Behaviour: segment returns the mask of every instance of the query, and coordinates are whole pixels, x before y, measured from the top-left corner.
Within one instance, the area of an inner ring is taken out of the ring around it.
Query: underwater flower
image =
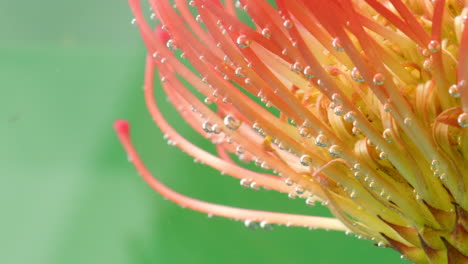
[[[376,242],[379,246],[392,247],[414,263],[468,263],[468,0],[313,0],[276,0],[274,6],[263,0],[191,0],[149,0],[153,12],[148,20],[143,14],[139,0],[129,0],[138,27],[148,51],[144,88],[147,107],[154,120],[170,142],[198,160],[226,174],[241,179],[241,185],[256,189],[262,187],[305,199],[307,205],[320,201],[330,209],[335,218],[286,214],[229,207],[196,200],[173,191],[154,178],[141,161],[131,142],[128,121],[118,120],[115,124],[116,131],[133,164],[150,186],[167,198],[185,207],[202,212],[245,221],[247,226],[256,223],[261,225],[280,224],[345,231]],[[170,102],[193,129],[216,144],[217,154],[202,150],[183,137],[166,121],[156,105],[153,91],[155,78],[160,82]],[[271,174],[255,172],[242,167],[239,161],[253,162],[262,168],[273,170]],[[250,16],[250,26],[240,21],[235,14],[243,12]],[[159,20],[162,26],[150,27],[150,19]]]

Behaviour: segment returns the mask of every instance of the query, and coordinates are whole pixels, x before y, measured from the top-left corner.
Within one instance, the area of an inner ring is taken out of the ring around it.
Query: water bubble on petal
[[[353,80],[360,83],[364,82],[364,79],[357,68],[355,66],[351,71],[351,76]]]
[[[136,18],[134,18],[131,20],[131,24],[134,25],[135,25],[137,21]]]
[[[406,126],[411,126],[413,122],[411,118],[408,117],[403,120],[405,121],[403,121]]]
[[[311,197],[307,198],[305,202],[306,204],[306,205],[310,206],[314,206],[316,202],[316,199],[314,197]]]
[[[205,132],[207,133],[211,133],[213,132],[212,127],[213,125],[208,121],[206,121],[202,123],[202,127]]]
[[[245,151],[242,146],[238,145],[236,148],[236,154],[238,154],[239,155],[244,153]]]
[[[320,147],[326,147],[328,144],[328,139],[325,135],[321,134],[317,136],[315,140],[315,144]]]
[[[246,188],[250,187],[250,185],[252,181],[253,180],[249,179],[243,178],[245,179],[241,179],[240,184],[242,187]]]
[[[303,71],[303,73],[305,77],[310,79],[315,77],[312,71],[312,68],[310,66],[306,66]]]
[[[433,161],[432,159],[431,166],[431,170],[435,170],[439,168],[440,164],[440,161],[435,159]]]
[[[207,96],[204,100],[204,103],[209,105],[210,104],[212,103],[212,100],[208,97]]]
[[[353,111],[351,111],[347,112],[344,116],[344,121],[347,122],[351,122],[355,121],[356,115],[357,114]]]
[[[468,113],[463,113],[459,115],[457,119],[458,123],[461,127],[468,127]]]
[[[241,78],[245,77],[245,75],[242,67],[238,67],[235,69],[235,73],[237,77]]]
[[[288,29],[292,28],[293,26],[293,24],[291,20],[288,19],[283,22],[283,26]]]
[[[329,153],[334,157],[340,157],[342,153],[342,150],[340,146],[336,145],[331,145],[329,149]]]
[[[454,84],[449,87],[448,91],[450,95],[451,96],[455,98],[461,97],[460,96],[460,87],[458,85]]]
[[[300,159],[300,163],[304,166],[309,166],[312,161],[311,157],[309,155],[305,154],[301,156]]]
[[[380,152],[379,154],[379,158],[382,160],[387,160],[388,158],[387,154],[384,152]]]
[[[241,36],[240,34],[236,40],[237,45],[241,48],[246,48],[250,47],[251,43],[252,43],[251,41],[246,35],[242,34]]]
[[[300,62],[295,62],[291,67],[292,70],[295,71],[300,72],[302,70],[302,66]]]
[[[225,126],[230,129],[233,130],[238,129],[241,124],[242,123],[233,116],[234,115],[228,114],[230,115],[226,115],[223,121],[224,121]]]
[[[441,47],[441,46],[440,42],[435,40],[431,40],[428,45],[428,50],[433,53],[437,53],[436,52],[440,51]]]
[[[392,130],[390,128],[386,128],[383,132],[382,134],[384,139],[388,142],[391,143],[393,142],[392,135]]]
[[[262,35],[267,38],[271,37],[271,30],[268,28],[263,28],[261,32]]]
[[[174,51],[178,49],[178,47],[175,41],[176,40],[170,39],[166,42],[166,46],[169,50]]]
[[[296,186],[295,191],[297,195],[301,195],[304,194],[305,190],[300,186]]]
[[[357,172],[354,172],[354,177],[357,179],[361,179],[363,177],[363,173],[359,171],[355,171]]]
[[[393,109],[392,110],[392,105],[389,103],[385,103],[383,106],[384,111],[388,113],[392,111]]]
[[[265,220],[264,220],[260,222],[260,228],[261,228],[266,231],[271,231],[273,228],[271,224],[270,224]]]
[[[259,190],[260,188],[256,182],[254,181],[252,182],[251,182],[249,187],[254,190]]]
[[[433,69],[433,61],[431,57],[427,58],[426,60],[424,60],[423,64],[423,68],[427,71],[432,71]]]
[[[250,229],[250,230],[254,230],[258,229],[259,225],[258,223],[252,220],[248,219],[244,221],[244,226]]]
[[[333,110],[335,115],[340,116],[344,114],[344,110],[342,106],[340,105],[336,106]]]
[[[344,51],[344,48],[343,48],[339,39],[340,38],[333,38],[332,44],[333,48],[337,51]]]
[[[383,85],[385,81],[385,77],[384,75],[380,73],[376,73],[373,78],[373,83],[376,85]]]
[[[292,186],[294,183],[292,179],[288,178],[286,178],[285,181],[284,181],[287,186]]]

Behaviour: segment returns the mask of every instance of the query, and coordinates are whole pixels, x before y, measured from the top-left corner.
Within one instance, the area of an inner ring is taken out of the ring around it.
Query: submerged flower
[[[242,185],[254,188],[262,187],[304,198],[308,204],[320,201],[330,209],[335,218],[295,215],[234,208],[208,203],[184,196],[168,188],[150,175],[130,142],[128,122],[120,120],[114,124],[118,135],[137,170],[154,189],[172,201],[198,211],[263,225],[282,224],[346,231],[374,241],[379,245],[393,248],[415,263],[468,263],[468,2],[463,0],[335,0],[277,0],[274,6],[263,0],[225,0],[176,0],[172,1],[149,0],[153,13],[150,18],[157,18],[162,25],[152,29],[142,12],[139,0],[129,0],[136,22],[148,50],[144,88],[146,102],[153,119],[173,144],[204,163],[241,180]],[[193,129],[216,144],[217,155],[201,150],[176,132],[164,118],[155,103],[153,91],[155,78],[159,80],[170,101]],[[229,154],[236,154],[241,161],[253,161],[260,167],[273,170],[273,174],[258,173],[241,167]],[[247,26],[235,16],[244,11],[250,16],[252,26]],[[188,61],[193,67],[189,68],[181,62]]]

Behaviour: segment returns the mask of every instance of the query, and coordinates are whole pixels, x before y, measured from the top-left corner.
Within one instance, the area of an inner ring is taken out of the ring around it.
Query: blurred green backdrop
[[[285,196],[273,192],[245,190],[240,187],[238,181],[198,164],[176,148],[168,146],[145,110],[142,93],[143,68],[145,52],[136,27],[130,23],[132,16],[125,1],[100,0],[64,1],[54,0],[32,1],[12,1],[0,0],[0,80],[1,84],[0,139],[1,181],[0,204],[2,211],[0,221],[0,263],[10,264],[103,263],[123,264],[134,263],[269,263],[403,263],[398,254],[389,249],[381,249],[367,242],[336,232],[314,231],[298,228],[275,227],[273,231],[250,231],[241,223],[215,217],[210,219],[205,215],[184,209],[165,200],[155,193],[138,177],[119,144],[112,128],[114,119],[125,118],[132,122],[134,139],[145,160],[158,178],[180,192],[204,200],[241,207],[296,213],[328,215],[322,207],[307,208],[302,199],[290,200]],[[159,92],[158,102],[163,103],[167,115],[186,136],[208,148],[210,144],[193,134],[178,118]]]

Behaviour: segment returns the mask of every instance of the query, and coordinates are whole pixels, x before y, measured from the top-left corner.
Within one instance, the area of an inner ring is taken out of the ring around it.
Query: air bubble
[[[246,48],[250,47],[251,43],[251,39],[250,41],[246,35],[241,35],[237,38],[236,42],[240,48]]]
[[[292,21],[288,19],[289,20],[285,20],[283,23],[283,26],[288,29],[292,28],[293,26],[293,25]]]
[[[382,134],[384,139],[388,142],[391,143],[393,142],[392,136],[392,132],[390,128],[388,128],[384,130]]]
[[[240,78],[246,77],[245,76],[245,75],[242,67],[237,67],[235,70],[235,75]]]
[[[451,96],[455,98],[461,97],[460,96],[460,89],[458,85],[454,84],[449,87],[448,91],[450,95]]]
[[[351,111],[347,112],[344,116],[344,121],[347,122],[351,122],[355,121],[356,115],[357,114],[353,111]]]
[[[328,139],[325,135],[321,134],[317,136],[315,140],[315,144],[320,147],[326,147],[328,144]]]
[[[309,166],[312,161],[311,157],[309,155],[305,154],[306,155],[302,155],[300,158],[300,163],[304,166]]]
[[[259,225],[258,223],[252,220],[248,219],[244,221],[244,226],[251,230],[255,230],[258,229]]]
[[[267,38],[271,37],[271,30],[268,28],[263,28],[261,32],[263,36]]]
[[[337,145],[332,145],[329,149],[329,153],[334,157],[340,157],[342,153],[342,148]]]
[[[357,68],[355,66],[351,71],[351,76],[353,80],[360,83],[364,82],[364,79]]]
[[[302,69],[302,64],[301,66],[300,62],[295,62],[291,67],[292,70],[295,71],[300,72]]]
[[[303,73],[305,77],[310,79],[315,77],[312,71],[312,68],[310,66],[306,66],[303,71]]]
[[[340,38],[334,38],[332,42],[332,45],[335,50],[340,52],[345,50],[343,49],[345,48],[343,48],[339,39]]]
[[[260,222],[260,226],[263,230],[267,231],[271,231],[273,228],[271,224],[270,224],[265,220],[264,220]]]
[[[439,42],[435,40],[431,40],[428,45],[428,50],[433,53],[435,53],[439,51],[440,51],[441,47],[440,43]]]
[[[374,75],[373,79],[373,83],[376,85],[383,85],[385,81],[385,76],[383,75],[384,74],[378,73]]]
[[[468,113],[463,113],[459,115],[457,119],[458,123],[461,127],[468,127]]]
[[[176,40],[170,39],[166,42],[166,46],[169,50],[174,51],[178,49],[178,47],[175,41]]]

